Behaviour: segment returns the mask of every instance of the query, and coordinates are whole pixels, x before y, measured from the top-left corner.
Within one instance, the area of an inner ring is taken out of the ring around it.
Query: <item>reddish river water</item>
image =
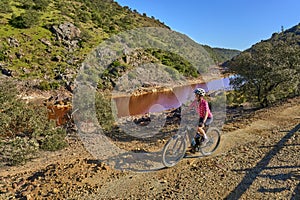
[[[207,83],[192,84],[194,85],[179,86],[172,89],[174,90],[169,91],[149,93],[138,96],[129,96],[113,98],[113,103],[115,104],[117,111],[116,115],[119,117],[138,115],[148,113],[162,112],[162,111],[174,108],[178,108],[183,104],[194,99],[193,91],[196,87],[200,87],[204,89],[208,92],[220,90],[225,90],[229,88],[229,78],[222,78],[224,79],[214,80]],[[69,105],[64,106],[60,105],[47,106],[48,110],[48,118],[55,120],[57,125],[61,125],[65,123],[67,119],[66,115],[73,107]]]
[[[120,117],[136,115],[148,113],[159,112],[170,109],[179,107],[188,101],[191,101],[194,97],[193,91],[196,87],[200,87],[204,89],[208,92],[220,90],[224,90],[229,88],[229,78],[222,78],[224,79],[214,80],[207,83],[202,83],[184,86],[175,87],[172,91],[165,92],[160,92],[150,93],[138,96],[134,96],[118,97],[113,99],[117,109],[117,116]]]

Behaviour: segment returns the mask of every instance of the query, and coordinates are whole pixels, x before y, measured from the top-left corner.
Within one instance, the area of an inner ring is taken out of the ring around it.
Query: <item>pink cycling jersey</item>
[[[208,102],[206,100],[202,99],[201,100],[199,103],[197,100],[196,100],[192,102],[191,106],[195,107],[196,109],[196,110],[201,118],[204,118],[205,117],[205,113],[208,112],[208,118],[212,118],[213,116],[209,108]]]

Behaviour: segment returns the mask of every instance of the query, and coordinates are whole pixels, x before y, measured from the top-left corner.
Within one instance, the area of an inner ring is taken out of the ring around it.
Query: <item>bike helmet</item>
[[[205,90],[201,88],[196,88],[194,91],[194,93],[198,95],[203,96],[206,94]]]

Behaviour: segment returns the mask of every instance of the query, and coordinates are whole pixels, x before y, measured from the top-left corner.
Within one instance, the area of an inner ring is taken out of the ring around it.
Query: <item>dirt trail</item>
[[[20,167],[0,168],[0,199],[300,199],[300,98],[295,98],[279,106],[257,111],[250,117],[225,125],[220,147],[213,156],[200,158],[185,158],[174,167],[142,173],[115,170],[104,164],[96,161],[84,148],[79,141],[73,141],[70,147],[54,154],[45,154],[44,157]]]

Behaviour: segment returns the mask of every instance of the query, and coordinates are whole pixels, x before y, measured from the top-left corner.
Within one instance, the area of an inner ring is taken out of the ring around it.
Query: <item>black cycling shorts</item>
[[[207,118],[206,123],[205,121],[205,126],[208,126],[212,123],[213,119],[214,118]],[[203,119],[205,118],[200,117],[199,121],[198,126],[202,126],[203,122]]]

